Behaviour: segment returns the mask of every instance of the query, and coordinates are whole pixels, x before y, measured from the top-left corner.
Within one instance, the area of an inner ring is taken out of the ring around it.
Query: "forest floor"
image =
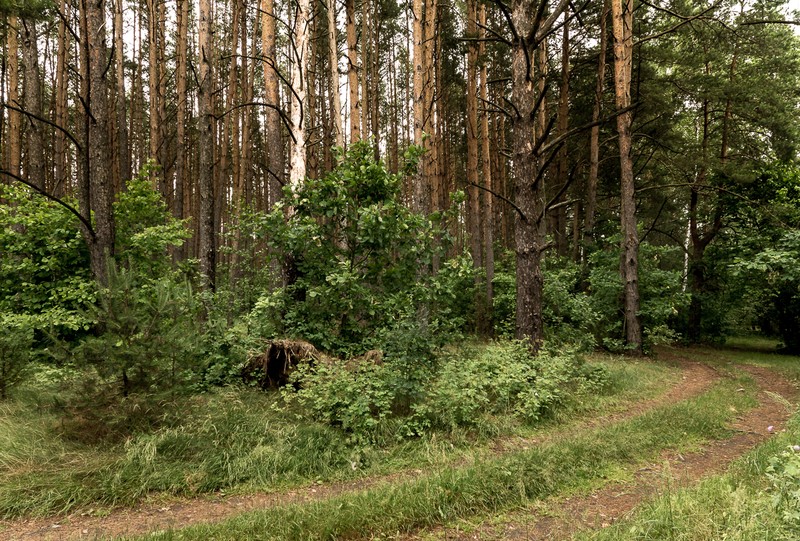
[[[604,528],[624,517],[641,503],[665,492],[693,485],[703,478],[723,472],[731,462],[782,430],[794,410],[798,392],[794,384],[774,369],[757,366],[739,365],[758,385],[758,406],[737,416],[732,427],[732,437],[707,443],[683,453],[666,450],[655,460],[637,464],[631,472],[620,479],[598,479],[595,486],[557,495],[495,517],[478,517],[390,538],[408,540],[427,539],[462,540],[519,539],[570,539],[577,531]],[[55,517],[0,521],[0,538],[8,540],[40,540],[107,539],[142,535],[158,531],[175,530],[200,523],[215,523],[250,511],[292,504],[325,500],[341,494],[361,492],[373,487],[398,483],[428,475],[420,470],[408,470],[389,475],[338,483],[317,484],[282,492],[227,496],[219,494],[200,498],[171,500],[167,503],[99,512],[91,510]],[[702,394],[727,375],[714,363],[692,361],[678,349],[668,348],[659,353],[659,361],[673,362],[682,372],[681,381],[656,398],[638,402],[622,411],[595,417],[563,429],[555,429],[536,439],[506,439],[495,442],[493,450],[498,455],[512,452],[638,417],[653,409],[687,400]]]

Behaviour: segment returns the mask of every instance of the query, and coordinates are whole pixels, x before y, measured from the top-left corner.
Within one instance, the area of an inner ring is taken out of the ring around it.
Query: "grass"
[[[304,505],[293,505],[244,514],[218,524],[194,526],[182,530],[154,534],[144,538],[159,540],[311,539],[362,538],[405,532],[476,514],[495,513],[570,489],[614,471],[619,464],[636,462],[652,456],[667,448],[680,448],[727,435],[726,425],[733,413],[754,405],[752,382],[728,379],[720,383],[708,392],[692,400],[656,409],[633,419],[523,451],[479,461],[469,466],[443,470],[422,479],[378,487],[371,490]],[[743,385],[749,389],[748,393],[735,392]]]
[[[21,391],[19,401],[0,405],[0,517],[49,516],[81,509],[134,505],[142,501],[166,499],[220,491],[232,492],[273,491],[314,483],[381,475],[405,469],[433,469],[457,462],[467,462],[492,455],[490,436],[513,437],[541,436],[602,412],[617,411],[627,404],[662,392],[677,375],[674,369],[643,361],[622,361],[611,356],[597,359],[610,369],[611,385],[607,392],[569,401],[540,426],[533,427],[502,417],[488,417],[481,425],[486,429],[431,433],[422,438],[400,441],[389,439],[385,445],[357,448],[347,444],[341,432],[321,424],[301,423],[286,417],[273,407],[275,396],[247,389],[228,388],[196,398],[162,404],[162,426],[148,432],[134,432],[123,442],[88,443],[75,436],[76,425],[52,407],[59,394],[42,381],[34,382],[35,388]],[[60,380],[61,374],[49,374],[50,382]]]

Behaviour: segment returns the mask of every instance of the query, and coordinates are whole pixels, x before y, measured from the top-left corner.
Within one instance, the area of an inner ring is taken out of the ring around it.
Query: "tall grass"
[[[28,394],[29,400],[0,407],[0,517],[43,516],[85,508],[133,505],[144,500],[184,496],[223,490],[227,492],[270,491],[321,481],[333,481],[388,473],[406,468],[428,468],[490,454],[488,436],[528,436],[573,422],[590,413],[618,409],[628,402],[662,391],[675,376],[675,370],[645,362],[630,363],[616,359],[602,361],[608,366],[612,383],[609,392],[568,403],[543,425],[535,429],[504,417],[487,417],[480,430],[432,433],[418,439],[399,440],[388,434],[383,446],[351,447],[342,433],[324,425],[297,421],[275,407],[276,396],[252,390],[229,388],[197,398],[162,405],[163,425],[150,433],[135,433],[122,443],[87,443],[70,435],[71,425],[44,404],[42,388]]]

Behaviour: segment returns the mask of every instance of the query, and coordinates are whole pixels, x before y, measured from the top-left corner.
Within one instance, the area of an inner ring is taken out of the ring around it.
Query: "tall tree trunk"
[[[106,76],[109,59],[106,45],[105,0],[81,0],[82,36],[82,69],[86,82],[84,89],[84,118],[86,151],[85,178],[82,193],[85,218],[93,213],[95,224],[93,233],[85,231],[89,247],[91,268],[96,280],[105,284],[107,276],[107,259],[114,256],[115,227],[112,209],[114,196],[109,164],[113,163],[113,154],[108,138],[109,113],[108,98],[108,87]]]
[[[205,280],[205,286],[213,290],[215,286],[216,254],[214,203],[214,137],[215,129],[213,99],[214,64],[211,22],[211,0],[200,0],[199,7],[198,29],[199,51],[198,57],[199,69],[198,75],[199,79],[199,124],[198,144],[199,148],[198,179],[198,187],[200,202],[198,210],[199,234],[199,248],[198,252],[201,270]]]
[[[621,204],[620,214],[622,238],[621,243],[621,276],[624,286],[624,320],[626,345],[635,353],[642,353],[642,331],[639,316],[638,257],[639,242],[638,238],[635,199],[635,191],[632,156],[632,111],[623,111],[631,106],[631,96],[633,37],[633,0],[611,0],[614,41],[614,65],[616,106],[618,111],[617,126],[620,155]]]
[[[17,107],[21,106],[19,91],[19,48],[18,37],[19,19],[15,16],[8,16],[7,44],[8,86],[8,102]],[[7,164],[7,169],[14,175],[20,175],[22,147],[21,114],[15,110],[9,110],[9,126]]]
[[[160,146],[159,91],[160,66],[158,60],[159,41],[158,36],[158,17],[157,0],[147,0],[148,34],[148,91],[149,113],[149,149],[148,158],[157,166],[161,166],[159,150]],[[151,171],[150,178],[164,196],[166,196],[166,191],[163,181],[164,177],[163,171],[156,168]]]
[[[114,13],[114,43],[116,86],[116,100],[115,107],[116,119],[117,163],[117,176],[120,184],[119,188],[124,189],[131,177],[131,156],[129,146],[127,115],[127,107],[125,77],[124,41],[123,34],[123,0],[115,0]]]
[[[413,86],[413,110],[414,144],[423,146],[423,136],[425,132],[425,62],[426,48],[424,27],[425,5],[424,0],[413,0]],[[417,212],[425,212],[429,210],[429,201],[426,171],[424,170],[425,160],[421,158],[414,181],[412,192],[412,208]]]
[[[189,0],[177,0],[177,29],[178,33],[177,42],[176,77],[177,94],[176,115],[176,138],[175,193],[173,213],[176,218],[183,219],[185,210],[184,200],[187,181],[186,169],[187,165],[187,155],[186,150],[188,142],[186,138],[187,102],[189,98],[187,88],[188,50]],[[185,255],[184,246],[182,245],[175,249],[175,258],[179,261],[183,260]]]
[[[594,244],[594,231],[596,215],[598,177],[599,173],[599,153],[600,145],[599,141],[600,127],[598,123],[592,127],[590,133],[590,164],[585,197],[585,212],[583,232],[584,260],[589,254]],[[600,29],[597,70],[592,117],[592,122],[596,123],[600,120],[605,85],[606,63],[606,54],[608,38],[607,33],[607,22],[610,9],[609,0],[605,0],[600,17]]]
[[[336,10],[336,0],[327,0],[328,45],[329,49],[330,76],[331,116],[333,122],[335,146],[340,147],[344,146],[344,132],[343,128],[338,66],[339,56],[337,41]]]
[[[307,107],[307,75],[306,70],[309,60],[309,27],[311,15],[311,5],[310,0],[298,0],[293,30],[294,36],[293,46],[291,50],[292,58],[291,77],[290,82],[292,90],[290,97],[290,119],[292,135],[292,143],[290,147],[289,184],[294,188],[299,187],[306,176],[307,163],[306,118],[308,114]]]
[[[281,127],[279,83],[276,38],[276,30],[274,0],[261,0],[262,48],[263,65],[266,103],[270,105],[266,110],[265,140],[269,173],[267,180],[268,204],[272,205],[280,199],[281,190],[284,180],[285,165],[284,156],[284,148],[281,135]]]
[[[561,82],[559,90],[558,115],[558,136],[565,136],[569,128],[569,87],[570,77],[569,24],[569,9],[564,14],[565,20],[563,24],[561,64]],[[566,222],[566,205],[559,205],[553,211],[553,235],[556,252],[563,257],[567,256],[569,251]],[[561,190],[569,181],[569,157],[567,144],[565,141],[557,154],[556,190]]]
[[[351,143],[361,139],[361,132],[360,128],[361,118],[361,103],[359,97],[358,66],[357,41],[357,37],[355,17],[355,0],[345,0],[346,20],[346,34],[348,54],[348,75],[350,118],[350,141]]]
[[[67,119],[67,91],[68,75],[67,68],[69,48],[67,44],[67,30],[65,21],[60,20],[58,30],[57,61],[55,87],[55,124],[66,129]],[[51,188],[51,193],[58,197],[63,196],[65,185],[68,181],[67,166],[67,142],[65,134],[59,130],[54,130],[55,175],[54,184]],[[66,0],[60,0],[59,8],[63,14],[66,7]]]
[[[469,245],[474,268],[479,269],[483,266],[481,229],[481,198],[479,190],[478,107],[478,99],[477,77],[478,73],[477,16],[477,0],[467,0],[466,38],[468,39],[466,69],[466,130],[467,152],[466,168],[468,203],[467,221],[469,233]],[[487,335],[485,311],[485,294],[482,280],[479,278],[480,274],[476,272],[476,329],[480,335]]]
[[[486,59],[485,41],[480,41],[479,56],[482,60],[480,74],[480,94],[481,100],[484,105],[484,112],[481,118],[481,140],[483,185],[485,189],[483,215],[484,262],[486,278],[486,317],[490,330],[492,326],[494,265],[494,205],[492,193],[494,189],[492,178],[492,173],[490,143],[489,118],[490,113],[486,105],[488,101],[488,71]],[[482,39],[486,39],[486,4],[481,4],[479,9],[480,35]]]
[[[42,86],[38,60],[39,52],[38,52],[36,23],[32,20],[20,19],[23,42],[23,55],[25,82],[24,109],[40,118],[44,116],[42,110]],[[30,119],[26,124],[27,160],[26,175],[29,181],[41,189],[45,189],[45,162],[43,132],[44,126],[37,120]]]

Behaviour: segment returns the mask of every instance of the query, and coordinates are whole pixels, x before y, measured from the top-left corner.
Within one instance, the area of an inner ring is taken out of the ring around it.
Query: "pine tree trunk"
[[[265,139],[269,172],[267,195],[267,202],[269,206],[273,205],[281,198],[281,187],[284,180],[285,168],[284,147],[281,135],[280,103],[276,34],[274,0],[261,0],[262,10],[261,22],[262,26],[262,52],[266,102],[271,106],[266,110]]]
[[[215,286],[216,254],[216,238],[214,208],[214,147],[215,129],[213,99],[214,62],[211,23],[211,0],[199,0],[198,37],[199,51],[198,55],[199,103],[199,125],[198,144],[199,148],[198,175],[198,188],[200,201],[198,210],[199,236],[198,253],[201,271],[204,277],[206,287],[213,290]]]
[[[114,39],[116,91],[115,113],[117,152],[118,156],[117,163],[117,175],[119,183],[119,189],[123,190],[131,178],[131,156],[129,147],[125,77],[125,67],[123,29],[123,5],[122,0],[116,0],[114,10]]]
[[[631,87],[633,41],[632,32],[632,20],[633,0],[612,0],[612,12],[614,43],[615,96],[618,113],[617,126],[620,155],[621,203],[620,215],[622,236],[621,243],[621,273],[624,289],[624,316],[625,340],[628,348],[635,353],[642,354],[642,332],[639,317],[638,258],[639,243],[638,239],[632,154],[632,115],[631,111],[621,112],[631,105],[630,91]]]
[[[8,16],[7,45],[8,93],[8,102],[17,108],[22,105],[19,94],[19,50],[18,37],[19,19],[15,16]],[[22,140],[21,131],[21,114],[15,110],[9,110],[9,124],[8,141],[7,168],[12,175],[19,175],[21,163],[21,144]]]
[[[357,37],[355,17],[355,0],[345,0],[346,18],[346,34],[348,53],[348,75],[350,118],[350,142],[352,143],[361,139],[361,132],[360,128],[361,118],[361,105],[359,97],[358,68]]]
[[[590,164],[585,197],[585,212],[583,232],[584,260],[585,262],[594,244],[594,230],[596,217],[597,191],[599,168],[599,152],[600,146],[599,142],[600,126],[596,125],[591,128],[590,135]],[[610,8],[609,0],[605,0],[600,19],[600,33],[596,81],[595,86],[594,103],[592,113],[592,122],[599,122],[601,112],[605,85],[607,38],[607,21]]]
[[[35,21],[22,19],[20,28],[23,40],[24,82],[24,110],[40,118],[44,117],[42,109],[42,87],[38,59],[37,31]],[[43,132],[44,126],[37,120],[26,123],[27,160],[26,175],[29,181],[41,189],[45,189],[45,162]]]
[[[344,133],[342,119],[341,99],[339,89],[339,74],[338,69],[339,55],[337,41],[336,12],[336,0],[327,0],[328,46],[329,44],[330,80],[331,112],[331,117],[333,121],[334,140],[337,147],[342,147],[344,144]]]

